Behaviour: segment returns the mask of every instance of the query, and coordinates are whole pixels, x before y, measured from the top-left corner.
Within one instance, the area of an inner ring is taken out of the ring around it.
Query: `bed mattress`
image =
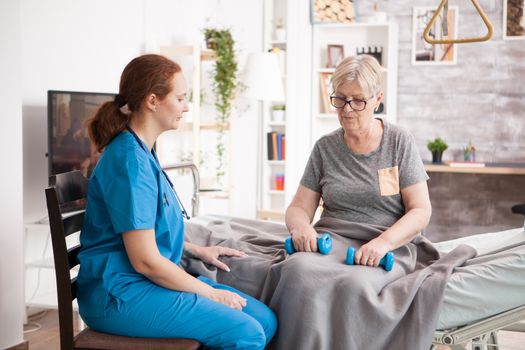
[[[466,244],[475,248],[478,252],[478,256],[468,261],[464,266],[457,268],[452,275],[446,287],[444,297],[444,304],[440,314],[437,329],[447,329],[471,323],[525,304],[525,233],[523,228],[475,235],[458,239],[436,243],[438,250],[448,252],[460,244]]]

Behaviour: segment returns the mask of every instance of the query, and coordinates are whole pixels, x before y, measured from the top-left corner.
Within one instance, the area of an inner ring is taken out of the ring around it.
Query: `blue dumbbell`
[[[331,236],[327,233],[323,233],[318,239],[317,241],[318,249],[319,253],[326,255],[327,254],[331,251],[333,245]],[[295,248],[293,244],[292,238],[290,235],[285,241],[285,249],[288,254],[292,254],[296,252]]]
[[[387,272],[392,270],[394,263],[394,256],[393,252],[389,252],[379,261],[379,266],[382,266]],[[346,264],[349,265],[354,265],[355,263],[355,255],[356,249],[352,247],[349,247],[347,251]]]

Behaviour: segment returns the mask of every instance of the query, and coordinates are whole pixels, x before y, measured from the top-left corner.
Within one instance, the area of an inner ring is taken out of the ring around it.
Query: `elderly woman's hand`
[[[318,249],[317,244],[317,233],[314,229],[309,223],[297,229],[295,229],[290,232],[292,236],[292,240],[296,251],[307,252],[317,252]]]
[[[390,242],[389,242],[380,236],[363,245],[356,253],[354,260],[356,264],[365,265],[373,267],[377,267],[380,261],[386,253],[392,249]]]

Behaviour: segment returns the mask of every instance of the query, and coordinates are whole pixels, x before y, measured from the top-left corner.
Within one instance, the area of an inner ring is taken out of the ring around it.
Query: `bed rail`
[[[521,324],[516,324],[519,322],[525,320],[525,305],[485,319],[472,324],[450,330],[440,330],[435,332],[432,340],[433,344],[453,345],[465,343],[471,340],[502,329],[510,331],[524,331],[525,327]]]

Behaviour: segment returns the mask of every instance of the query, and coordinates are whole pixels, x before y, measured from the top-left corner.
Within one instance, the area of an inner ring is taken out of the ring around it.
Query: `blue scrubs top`
[[[162,255],[177,264],[181,261],[184,239],[184,225],[181,208],[172,188],[160,167],[154,151],[150,152],[145,144],[137,137],[128,131],[124,131],[114,138],[106,148],[91,176],[88,187],[88,203],[80,237],[81,249],[78,256],[81,265],[78,277],[78,299],[81,315],[92,316],[103,316],[110,295],[120,302],[125,302],[127,298],[142,292],[133,288],[134,282],[142,282],[147,278],[136,272],[128,258],[121,234],[127,231],[141,229],[154,229],[157,247]]]

